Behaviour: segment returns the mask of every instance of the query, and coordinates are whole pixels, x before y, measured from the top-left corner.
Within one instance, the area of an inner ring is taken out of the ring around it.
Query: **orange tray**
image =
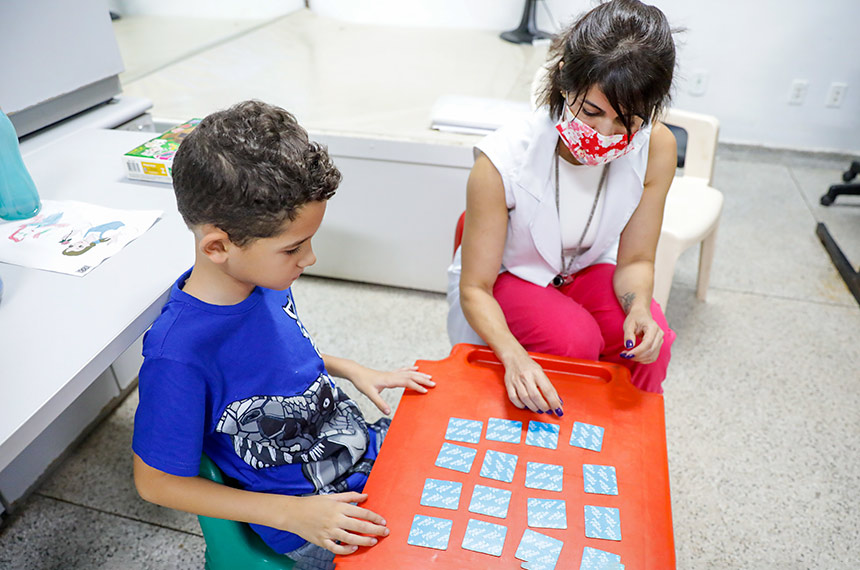
[[[521,563],[514,555],[527,524],[527,497],[566,499],[568,529],[560,530],[539,528],[534,530],[565,542],[556,569],[579,569],[584,545],[620,555],[625,568],[641,570],[672,570],[675,566],[663,400],[661,395],[640,391],[630,383],[627,369],[619,365],[538,354],[532,355],[543,368],[565,402],[563,418],[520,410],[510,403],[503,383],[503,368],[489,348],[463,344],[454,347],[449,357],[440,361],[416,361],[420,371],[431,374],[437,385],[425,395],[406,390],[364,490],[370,496],[363,505],[385,517],[391,532],[376,545],[336,559],[338,570],[400,568],[521,568]],[[434,466],[451,417],[478,420],[484,423],[479,444],[454,443],[475,448],[479,451],[468,474]],[[508,443],[485,440],[487,420],[492,417],[522,421],[524,432],[532,419],[560,425],[558,448],[554,450],[525,445]],[[501,557],[463,550],[462,543],[469,518],[505,525],[508,529]],[[415,513],[454,521],[446,551],[406,544]],[[583,505],[614,507],[620,510],[622,541],[611,541],[585,537]],[[508,518],[502,519],[468,512],[469,499],[476,483],[512,490]],[[463,487],[458,511],[419,505],[424,484],[427,477],[462,482]],[[527,460],[564,465],[562,493],[524,487]],[[583,489],[582,463],[615,466],[619,492],[617,496],[586,494]],[[519,455],[513,481],[509,484],[478,476],[486,449],[494,449]],[[568,445],[574,421],[597,425],[605,428],[602,451],[596,452]]]

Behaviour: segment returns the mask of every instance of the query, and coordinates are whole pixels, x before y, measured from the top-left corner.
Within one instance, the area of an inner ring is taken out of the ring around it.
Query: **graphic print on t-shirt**
[[[353,473],[368,473],[373,461],[363,459],[369,443],[368,428],[357,406],[337,387],[329,376],[323,372],[300,394],[290,396],[278,395],[256,395],[234,401],[226,406],[216,427],[216,431],[231,436],[234,450],[243,461],[255,469],[259,469],[301,463],[304,476],[314,487],[316,493],[339,492],[346,489],[345,477]],[[290,318],[319,358],[319,351],[298,316],[290,293],[282,307],[284,314]]]
[[[315,342],[299,318],[293,301],[291,293],[287,298],[287,302],[282,308],[287,315],[295,321],[301,332],[302,336],[308,340],[315,351],[321,358],[321,354]]]
[[[235,452],[246,463],[256,469],[299,463],[303,464],[303,474],[314,486],[316,492],[326,492],[345,475],[355,471],[354,467],[362,458],[367,448],[368,438],[367,427],[356,405],[334,385],[328,375],[320,375],[303,394],[291,397],[275,396],[256,396],[232,402],[224,411],[215,430],[231,436]]]

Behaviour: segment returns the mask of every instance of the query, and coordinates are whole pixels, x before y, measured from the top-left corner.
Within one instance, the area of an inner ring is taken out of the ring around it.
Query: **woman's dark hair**
[[[675,47],[671,29],[665,16],[658,8],[644,4],[637,0],[612,0],[601,4],[577,19],[571,26],[556,36],[550,48],[547,67],[547,78],[539,95],[540,104],[549,106],[550,115],[557,120],[562,116],[565,103],[564,92],[576,99],[585,95],[592,86],[599,87],[616,113],[620,116],[630,136],[633,116],[639,116],[647,123],[656,118],[669,103],[675,62]],[[563,67],[559,70],[559,62],[563,62]]]
[[[310,202],[327,200],[333,195],[341,180],[341,174],[331,160],[325,147],[309,140],[307,133],[290,113],[280,108],[258,101],[245,101],[227,109],[213,113],[204,118],[182,142],[175,156],[172,173],[178,209],[187,225],[212,224],[227,233],[231,242],[242,247],[259,238],[273,237],[283,230],[284,221],[295,219],[301,207]]]

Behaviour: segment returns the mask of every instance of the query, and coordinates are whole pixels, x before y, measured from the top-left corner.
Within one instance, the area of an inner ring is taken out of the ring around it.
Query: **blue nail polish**
[[[634,345],[633,341],[629,340],[628,339],[625,343],[625,348],[630,349],[634,347]]]
[[[561,408],[557,408],[559,409],[556,409],[556,414],[560,417],[564,416],[563,415],[563,412]]]
[[[537,413],[541,414],[545,413],[541,410],[537,410]]]

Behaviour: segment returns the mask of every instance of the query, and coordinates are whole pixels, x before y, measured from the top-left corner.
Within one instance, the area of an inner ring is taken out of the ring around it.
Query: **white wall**
[[[860,154],[860,0],[651,0],[666,13],[672,25],[688,28],[686,32],[677,36],[679,61],[674,100],[675,107],[712,114],[721,120],[721,141],[784,148],[839,151]],[[355,22],[405,26],[473,28],[503,31],[518,26],[524,0],[321,0],[310,0],[310,8],[318,14]],[[538,3],[538,23],[542,30],[557,31],[553,19],[565,21],[597,4],[592,0],[550,0]],[[831,82],[848,83],[845,100],[840,108],[826,108],[825,101]],[[802,105],[789,105],[788,97],[793,79],[804,79],[810,83]],[[699,70],[708,73],[705,95],[695,96],[689,93],[689,78]]]

